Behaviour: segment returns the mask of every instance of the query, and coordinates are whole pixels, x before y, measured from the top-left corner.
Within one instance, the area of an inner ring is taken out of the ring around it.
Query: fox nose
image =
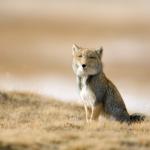
[[[82,67],[85,68],[87,66],[84,64],[82,64]]]

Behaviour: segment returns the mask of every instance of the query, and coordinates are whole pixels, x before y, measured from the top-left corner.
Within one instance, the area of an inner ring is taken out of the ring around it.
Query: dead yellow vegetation
[[[144,150],[150,150],[150,122],[148,118],[142,123],[138,124],[133,124],[129,126],[126,124],[121,124],[112,120],[108,120],[101,118],[99,122],[93,122],[88,125],[85,121],[84,111],[82,107],[76,104],[71,103],[67,103],[59,101],[35,94],[31,93],[5,92],[0,92],[0,150],[117,150],[130,150],[128,149],[137,150],[137,149]]]

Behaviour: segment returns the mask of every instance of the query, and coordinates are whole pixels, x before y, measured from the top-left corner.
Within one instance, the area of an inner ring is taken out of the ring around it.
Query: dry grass
[[[58,149],[67,150],[101,150],[113,150],[120,149],[125,150],[132,149],[138,150],[136,149],[149,150],[150,148],[150,122],[148,119],[144,122],[140,124],[134,124],[130,126],[113,121],[107,120],[103,118],[97,123],[86,124],[84,120],[84,112],[82,107],[75,104],[61,102],[34,94],[30,93],[5,92],[1,92],[0,95],[0,150],[60,150]]]

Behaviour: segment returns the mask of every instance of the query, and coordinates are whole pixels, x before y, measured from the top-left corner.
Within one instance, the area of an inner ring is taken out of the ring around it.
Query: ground
[[[36,94],[31,93],[9,92],[0,92],[0,150],[102,150],[130,150],[128,149],[137,150],[137,149],[144,150],[150,150],[150,122],[148,117],[143,123],[135,124],[131,125],[123,124],[118,123],[118,122],[101,118],[99,122],[94,122],[87,124],[85,121],[85,116],[83,107],[79,105],[72,103],[67,103],[56,100]]]

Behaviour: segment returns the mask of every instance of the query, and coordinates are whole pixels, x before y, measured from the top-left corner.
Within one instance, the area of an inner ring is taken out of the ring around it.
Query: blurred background
[[[139,112],[150,114],[150,46],[150,1],[148,0],[75,0],[7,0],[0,0],[0,89],[5,91],[9,90],[26,91],[34,92],[53,97],[61,100],[74,101],[79,102],[79,96],[74,75],[71,67],[72,57],[72,53],[71,49],[74,42],[75,43],[81,46],[91,48],[97,48],[103,45],[104,51],[103,59],[104,65],[104,70],[107,75],[116,85],[120,91],[130,112],[138,111]]]

